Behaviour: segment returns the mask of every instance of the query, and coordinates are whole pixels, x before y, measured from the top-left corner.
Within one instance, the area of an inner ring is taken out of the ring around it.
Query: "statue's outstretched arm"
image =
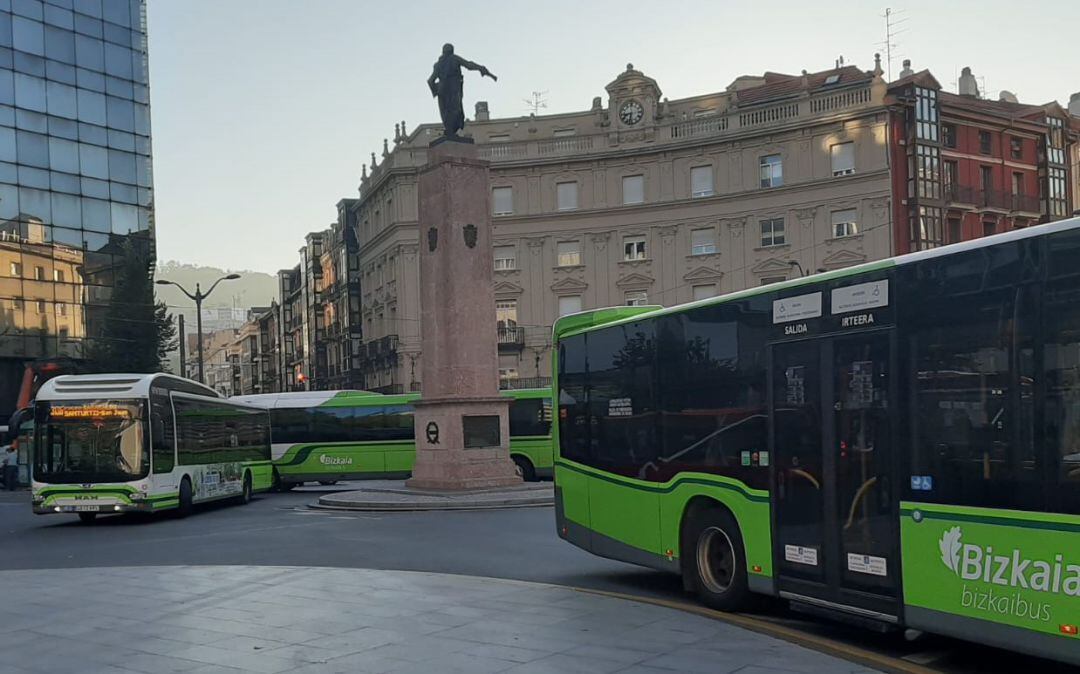
[[[488,70],[485,66],[464,59],[460,59],[460,65],[469,70],[479,71],[481,75],[489,77],[496,81],[497,81],[497,77]]]

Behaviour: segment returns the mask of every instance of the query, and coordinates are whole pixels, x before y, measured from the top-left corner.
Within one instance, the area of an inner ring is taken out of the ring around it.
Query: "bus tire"
[[[320,480],[317,482],[321,485],[326,486],[332,486],[337,484],[339,482],[336,480]]]
[[[191,482],[188,476],[184,476],[180,484],[179,493],[179,503],[177,512],[180,517],[186,517],[191,514],[193,507],[193,494]]]
[[[250,471],[245,471],[240,498],[240,504],[245,505],[251,502],[252,495],[252,480]]]
[[[750,601],[745,562],[746,556],[740,531],[736,521],[726,510],[714,507],[701,509],[691,513],[683,532],[682,550],[684,575],[688,575],[687,584],[708,607],[724,611],[737,611],[746,608]]]
[[[511,457],[517,468],[517,472],[524,482],[532,482],[536,481],[536,472],[531,462],[528,458],[518,455],[512,455]]]
[[[290,491],[294,489],[302,483],[290,482],[279,481],[278,486],[278,490],[282,492],[286,492]]]
[[[78,514],[79,519],[82,524],[91,524],[95,522],[97,514],[96,512],[83,512]]]

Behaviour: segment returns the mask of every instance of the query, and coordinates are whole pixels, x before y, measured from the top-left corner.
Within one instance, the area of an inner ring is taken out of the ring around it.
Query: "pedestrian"
[[[12,444],[8,444],[3,449],[3,454],[0,458],[0,465],[2,469],[4,484],[8,491],[14,491],[18,480],[18,458],[16,449]]]

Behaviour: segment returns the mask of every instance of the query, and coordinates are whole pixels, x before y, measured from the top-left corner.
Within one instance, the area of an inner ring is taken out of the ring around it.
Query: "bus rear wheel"
[[[682,551],[684,561],[683,574],[689,574],[688,585],[696,592],[703,603],[712,608],[725,611],[736,611],[746,608],[751,597],[748,587],[743,543],[737,523],[729,513],[718,508],[709,508],[692,513],[684,532]]]
[[[96,519],[97,513],[93,512],[83,512],[77,514],[81,523],[86,524],[92,524]]]
[[[528,482],[536,481],[536,475],[535,470],[531,462],[526,458],[516,455],[512,455],[511,457],[516,466],[519,475],[523,481]]]
[[[178,515],[181,517],[186,517],[191,514],[193,507],[193,495],[191,482],[189,478],[185,476],[181,482],[179,490],[179,496]]]

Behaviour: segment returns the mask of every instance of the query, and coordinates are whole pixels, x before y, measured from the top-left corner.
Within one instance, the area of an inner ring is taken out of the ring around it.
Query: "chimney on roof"
[[[475,105],[475,121],[488,121],[490,117],[488,102],[486,101],[477,101]]]
[[[904,59],[902,63],[903,64],[903,68],[899,75],[900,78],[905,78],[915,74],[911,67],[911,59]]]
[[[880,53],[874,53],[874,66],[873,75],[880,77],[883,72],[881,65],[881,57]]]
[[[1018,103],[1017,96],[1013,93],[1007,90],[1001,90],[999,94],[999,101],[1003,102],[1014,103]]]
[[[979,97],[978,85],[975,76],[973,75],[970,67],[964,67],[961,72],[958,84],[958,93],[963,96],[967,96],[975,98]]]
[[[1076,117],[1080,117],[1080,91],[1071,95],[1068,110],[1069,114]]]

